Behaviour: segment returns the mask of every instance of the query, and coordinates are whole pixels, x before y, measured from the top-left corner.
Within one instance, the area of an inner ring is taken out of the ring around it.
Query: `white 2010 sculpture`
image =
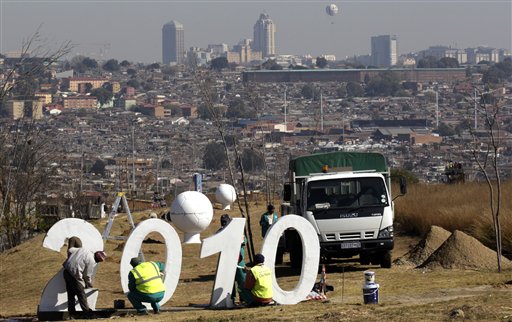
[[[264,264],[275,270],[274,264],[279,238],[284,231],[289,228],[295,229],[301,237],[303,252],[302,272],[298,283],[292,291],[281,290],[274,275],[273,282],[274,299],[281,304],[295,304],[305,299],[315,283],[319,261],[320,250],[318,238],[314,229],[306,219],[296,215],[287,215],[279,219],[266,234],[263,245],[262,252],[266,259]],[[128,238],[124,247],[120,265],[120,278],[122,286],[124,292],[128,292],[128,274],[131,269],[130,258],[137,257],[145,236],[153,232],[158,232],[164,239],[166,246],[165,275],[164,281],[166,292],[164,297],[160,304],[165,304],[172,296],[178,283],[182,261],[182,252],[181,245],[178,235],[172,226],[160,219],[147,219],[137,225]],[[244,218],[235,218],[221,231],[207,238],[203,242],[200,253],[201,258],[220,252],[215,281],[211,296],[210,303],[211,307],[232,307],[229,291],[232,290],[240,246],[239,242],[232,241],[242,241],[245,222]],[[57,251],[63,246],[66,238],[76,236],[81,239],[84,247],[93,250],[103,249],[103,241],[99,232],[91,224],[79,219],[68,218],[58,222],[49,230],[43,246]],[[41,297],[39,311],[65,311],[67,307],[67,299],[61,270],[49,282],[45,288]],[[95,291],[89,298],[91,308],[95,307],[96,299],[99,292]]]

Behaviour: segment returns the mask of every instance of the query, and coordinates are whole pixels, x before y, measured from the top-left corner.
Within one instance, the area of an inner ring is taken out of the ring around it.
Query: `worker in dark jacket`
[[[150,303],[154,313],[156,314],[160,313],[160,307],[159,302],[163,299],[165,292],[165,288],[163,278],[164,264],[160,262],[152,262],[154,261],[143,262],[136,258],[132,258],[130,262],[133,268],[130,272],[128,277],[129,281],[129,292],[127,296],[129,300],[140,315],[147,315],[148,313],[145,306],[141,303]]]
[[[264,238],[268,230],[278,219],[277,213],[274,212],[275,207],[271,204],[270,203],[267,207],[267,212],[263,213],[260,219],[261,233],[263,238]]]
[[[273,304],[275,303],[272,298],[273,294],[272,285],[272,272],[270,268],[264,265],[265,257],[261,254],[255,254],[254,261],[252,268],[249,269],[247,273],[244,285],[244,291],[240,293],[247,306],[259,306]]]

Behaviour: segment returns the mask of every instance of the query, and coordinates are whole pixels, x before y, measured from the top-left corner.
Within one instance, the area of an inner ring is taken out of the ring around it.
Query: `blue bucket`
[[[363,292],[364,304],[378,304],[379,298],[378,294],[379,284],[373,283],[368,283],[363,285]]]

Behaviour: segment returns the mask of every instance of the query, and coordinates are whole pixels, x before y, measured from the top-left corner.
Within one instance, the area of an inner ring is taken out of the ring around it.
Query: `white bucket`
[[[372,271],[366,271],[364,272],[365,284],[370,283],[375,283],[375,273]]]

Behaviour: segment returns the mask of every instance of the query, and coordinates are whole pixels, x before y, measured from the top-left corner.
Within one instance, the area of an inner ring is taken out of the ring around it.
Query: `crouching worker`
[[[154,313],[156,314],[160,313],[160,307],[159,302],[163,299],[165,292],[162,273],[164,269],[164,264],[160,262],[143,262],[137,258],[132,258],[130,263],[133,268],[130,272],[128,277],[129,281],[129,292],[127,296],[133,307],[137,310],[137,314],[144,315],[148,314],[146,307],[141,303],[150,303]]]
[[[246,277],[241,294],[241,297],[247,306],[261,306],[275,304],[272,298],[273,294],[272,287],[272,273],[271,269],[264,265],[265,257],[261,254],[255,254],[253,266],[247,272]]]

